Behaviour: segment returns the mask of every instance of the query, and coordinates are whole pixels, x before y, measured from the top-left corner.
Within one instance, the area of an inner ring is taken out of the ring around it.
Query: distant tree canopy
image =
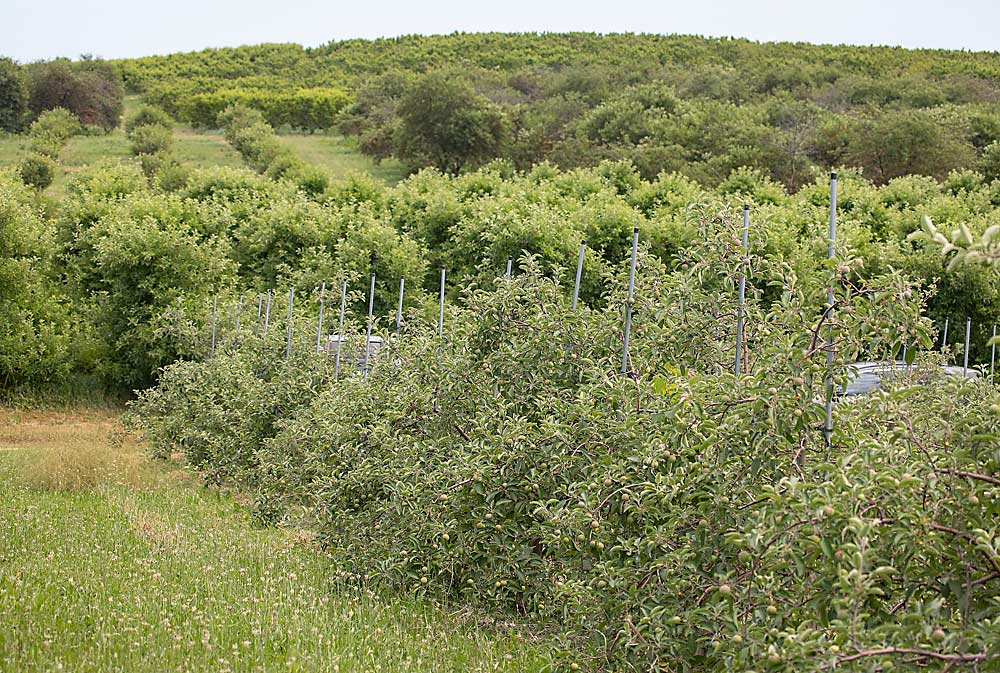
[[[120,76],[109,62],[86,58],[76,62],[61,60],[32,64],[26,67],[29,93],[29,107],[34,117],[53,108],[64,108],[78,117],[83,124],[109,130],[118,126],[123,109],[124,91]]]
[[[448,72],[438,71],[427,75],[410,84],[401,98],[398,110],[400,122],[395,134],[393,154],[404,160],[417,165],[430,165],[447,172],[455,172],[467,167],[476,167],[499,155],[509,131],[509,120],[499,107],[477,92],[467,83]]]
[[[0,58],[0,131],[15,132],[21,129],[26,118],[28,97],[23,75],[20,67],[10,59]]]
[[[545,160],[567,170],[608,161],[629,161],[646,180],[673,170],[712,188],[721,184],[737,169],[746,168],[796,191],[836,165],[856,166],[878,184],[915,172],[943,179],[953,170],[975,170],[992,177],[1000,172],[1000,54],[894,48],[771,43],[671,35],[458,33],[445,35],[335,42],[310,50],[294,44],[273,44],[115,61],[127,87],[183,123],[216,127],[220,112],[235,104],[256,109],[271,128],[337,129],[357,139],[360,150],[375,159],[397,158],[414,171],[429,165],[448,172],[464,171],[499,157],[522,170]],[[108,126],[118,121],[114,102],[117,80],[99,60],[63,61],[26,66],[32,111],[59,105],[75,112],[85,124]]]

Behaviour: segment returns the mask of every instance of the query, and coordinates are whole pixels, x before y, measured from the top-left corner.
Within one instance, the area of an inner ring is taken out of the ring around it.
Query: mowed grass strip
[[[182,469],[147,462],[135,441],[116,431],[112,412],[88,413],[0,412],[1,441],[8,450],[0,453],[0,670],[20,671],[536,671],[545,670],[545,645],[511,629],[483,629],[470,617],[450,614],[415,597],[390,598],[337,583],[334,559],[312,545],[307,534],[255,527],[236,499],[207,491]],[[44,479],[46,469],[61,473],[61,478]]]
[[[307,163],[326,168],[337,179],[353,173],[367,174],[390,185],[394,185],[407,176],[407,170],[398,160],[389,159],[376,164],[371,158],[361,154],[352,138],[334,134],[297,134],[279,133],[279,139]]]

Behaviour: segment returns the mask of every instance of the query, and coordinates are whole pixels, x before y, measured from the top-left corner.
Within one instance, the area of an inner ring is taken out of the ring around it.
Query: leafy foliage
[[[126,119],[124,126],[126,133],[130,134],[138,128],[146,126],[158,126],[170,129],[173,125],[173,121],[168,113],[160,108],[150,105],[143,105],[133,115]]]
[[[32,123],[28,130],[31,150],[57,160],[68,139],[82,131],[80,121],[72,112],[62,108],[53,108],[42,113]]]
[[[1000,138],[1000,114],[997,109],[1000,61],[992,54],[847,46],[824,46],[661,35],[529,34],[482,33],[335,42],[313,50],[294,45],[266,45],[119,61],[128,85],[182,117],[210,126],[215,112],[239,100],[266,111],[269,124],[327,128],[331,121],[296,123],[286,116],[287,100],[305,91],[332,91],[341,130],[357,136],[362,150],[376,159],[396,156],[415,169],[430,165],[449,171],[502,156],[524,171],[544,159],[567,169],[622,159],[632,162],[647,181],[664,172],[681,172],[707,186],[717,186],[736,169],[748,167],[794,191],[841,164],[859,167],[878,184],[915,172],[943,178],[953,169],[991,169],[989,145]],[[436,92],[416,108],[419,90]],[[438,112],[428,105],[441,100]]]
[[[150,124],[137,127],[129,134],[131,142],[130,151],[135,155],[148,155],[169,152],[173,142],[173,136],[170,127]]]
[[[41,217],[34,196],[15,174],[0,171],[0,294],[0,390],[4,395],[21,386],[45,386],[68,374],[75,364],[74,350],[86,339],[86,329],[74,332],[68,313],[51,277],[52,231]]]
[[[56,108],[65,108],[74,114],[83,123],[109,131],[119,125],[123,107],[124,91],[120,77],[111,63],[89,58],[74,62],[63,60],[34,63],[26,67],[29,95],[29,107],[34,116],[38,116],[44,111]]]
[[[51,184],[55,176],[56,170],[56,166],[54,161],[45,155],[36,153],[27,155],[18,165],[18,171],[24,183],[38,190],[43,190]]]
[[[243,332],[239,346],[205,362],[174,364],[134,408],[157,452],[183,451],[214,479],[234,480],[256,494],[260,516],[312,527],[346,558],[346,570],[359,578],[384,578],[396,586],[516,612],[559,626],[566,638],[565,663],[630,670],[846,669],[992,664],[997,591],[995,452],[992,387],[942,378],[931,356],[896,385],[861,402],[837,405],[834,447],[826,448],[819,431],[826,351],[816,345],[822,295],[804,290],[788,267],[752,255],[748,272],[756,278],[782,284],[783,294],[775,303],[754,291],[748,307],[748,368],[738,381],[730,373],[733,338],[733,273],[741,253],[733,241],[738,223],[727,217],[703,222],[682,272],[670,272],[644,254],[638,278],[630,377],[617,376],[624,280],[619,271],[607,308],[571,311],[562,290],[527,257],[517,278],[497,281],[496,290],[470,289],[461,307],[449,309],[443,343],[417,311],[366,378],[343,370],[340,381],[329,382],[329,362],[309,351],[309,334],[299,334],[295,357],[283,363],[275,348]],[[917,290],[896,271],[856,283],[850,256],[837,261],[838,310],[829,325],[837,345],[833,372],[858,356],[883,358],[908,338],[930,345]]]
[[[6,58],[0,58],[0,131],[13,132],[20,131],[27,115],[27,106],[28,94],[22,70],[15,62]]]

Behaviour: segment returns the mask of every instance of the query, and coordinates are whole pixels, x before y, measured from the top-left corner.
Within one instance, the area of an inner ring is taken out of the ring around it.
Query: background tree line
[[[84,55],[79,61],[60,59],[21,66],[9,59],[0,58],[0,131],[15,132],[25,129],[45,111],[61,108],[70,112],[86,127],[107,132],[120,124],[123,109],[124,89],[120,74],[114,64]]]
[[[486,33],[335,42],[312,50],[295,45],[266,45],[118,61],[127,86],[186,122],[212,126],[216,114],[231,102],[245,102],[263,111],[271,125],[321,129],[334,126],[358,138],[363,151],[376,158],[397,157],[415,169],[430,165],[449,172],[472,168],[500,156],[522,169],[544,159],[564,168],[592,165],[604,159],[631,161],[648,180],[665,171],[680,171],[706,185],[720,184],[736,167],[752,166],[794,190],[834,165],[856,165],[879,184],[908,173],[944,177],[953,169],[972,168],[994,177],[1000,170],[1000,58],[993,54],[874,47],[762,44],[740,39],[710,39],[686,36]]]

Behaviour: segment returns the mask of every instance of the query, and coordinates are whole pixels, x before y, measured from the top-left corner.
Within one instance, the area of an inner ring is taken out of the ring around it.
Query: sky
[[[881,0],[683,0],[622,0],[595,2],[588,0],[506,0],[487,2],[480,0],[168,0],[0,0],[0,54],[22,62],[88,54],[111,59],[268,42],[295,42],[309,47],[347,38],[488,31],[575,31],[668,33],[743,37],[761,41],[799,41],[828,44],[872,44],[993,51],[1000,50],[1000,0]]]

